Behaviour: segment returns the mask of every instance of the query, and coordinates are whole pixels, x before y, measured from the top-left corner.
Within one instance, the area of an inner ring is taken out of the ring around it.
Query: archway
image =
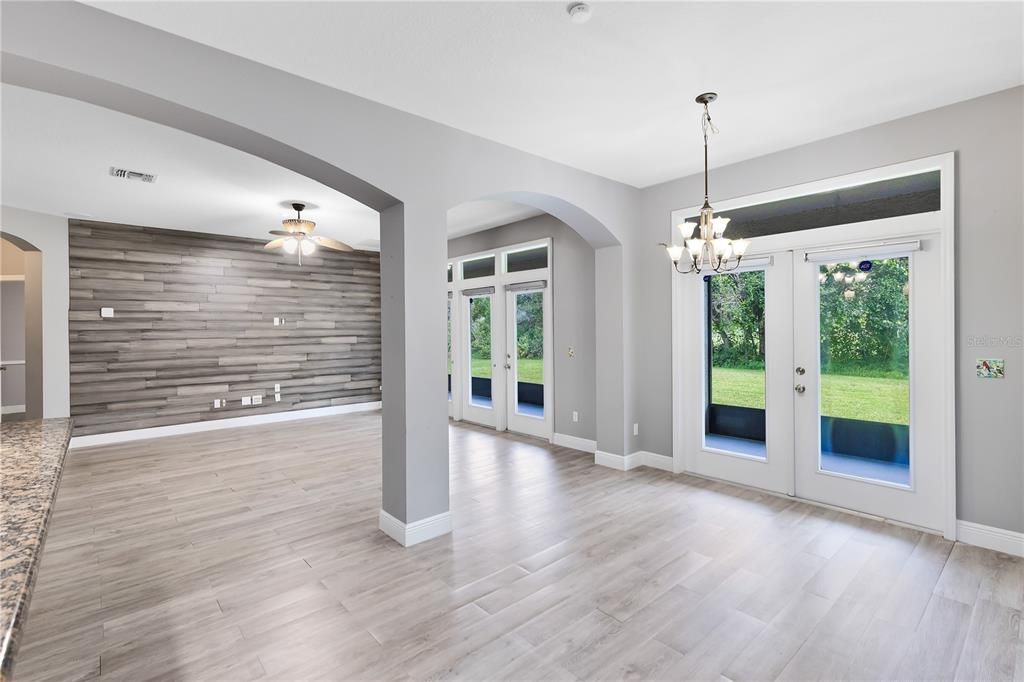
[[[569,200],[538,191],[516,190],[492,193],[448,208],[449,228],[460,228],[460,235],[449,239],[449,416],[497,427],[548,438],[554,443],[587,451],[624,452],[626,435],[621,388],[626,360],[621,346],[623,318],[622,248],[614,235],[600,220]],[[476,258],[488,252],[495,255],[494,293],[468,299],[459,293],[476,292],[478,280],[466,279],[461,269],[465,257]],[[549,246],[545,256],[525,273],[507,273],[506,255],[531,247],[536,250],[546,241]],[[474,345],[472,311],[492,321],[491,351],[502,356],[488,362]],[[531,348],[524,347],[520,326],[526,317],[544,333],[531,335]],[[463,208],[472,205],[483,228],[477,232],[465,232],[467,215]],[[507,293],[509,282],[520,282],[524,277],[538,283],[532,292]],[[503,224],[483,220],[487,202],[494,202]],[[523,423],[522,413],[551,420],[547,429]],[[529,303],[543,301],[542,313],[528,315]],[[482,414],[474,408],[474,401],[495,412]],[[509,205],[532,209],[516,212]],[[543,353],[537,336],[547,343]],[[452,338],[458,346],[452,355]]]

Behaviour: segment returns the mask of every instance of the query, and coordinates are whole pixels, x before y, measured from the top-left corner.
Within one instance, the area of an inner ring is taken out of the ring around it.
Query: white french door
[[[686,310],[699,311],[699,323],[677,335],[684,342],[686,384],[690,389],[685,396],[683,446],[688,454],[687,471],[786,494],[793,494],[793,404],[788,380],[792,363],[792,254],[786,251],[750,258],[741,270],[729,273],[682,277],[678,280],[683,304]],[[737,368],[729,367],[736,354],[735,342],[719,331],[738,306],[746,306],[748,314],[761,320],[763,331],[758,338],[736,340],[748,344],[744,366]]]
[[[944,294],[941,238],[937,233],[906,233],[906,227],[927,221],[900,217],[889,224],[897,238],[859,242],[840,241],[841,232],[803,236],[815,246],[759,255],[737,273],[679,276],[676,286],[678,308],[698,324],[675,329],[682,348],[678,356],[677,403],[682,406],[677,446],[685,453],[685,471],[874,515],[943,532],[948,511],[944,455],[951,366],[943,350],[948,323]],[[726,329],[732,316],[742,314],[763,320],[764,334],[758,339],[730,338]],[[888,221],[875,221],[871,232],[885,235]],[[749,345],[739,353],[737,343]]]
[[[933,529],[943,528],[945,491],[942,460],[945,381],[949,371],[939,342],[944,336],[940,241],[936,235],[923,235],[918,238],[881,244],[848,244],[838,247],[798,252],[794,266],[794,382],[796,453],[796,494],[801,497]]]
[[[506,331],[504,368],[506,379],[507,428],[512,431],[549,439],[553,430],[553,407],[551,397],[552,374],[551,341],[551,305],[546,281],[540,280],[506,285]]]
[[[499,429],[505,429],[504,408],[504,387],[505,373],[498,361],[502,353],[504,326],[501,311],[497,308],[504,303],[493,286],[463,290],[461,299],[462,336],[465,340],[461,353],[459,365],[462,369],[460,391],[462,398],[462,418],[475,423]]]
[[[552,292],[550,282],[551,241],[545,239],[461,257],[449,267],[449,417],[463,419],[501,431],[508,430],[551,440],[554,428]]]

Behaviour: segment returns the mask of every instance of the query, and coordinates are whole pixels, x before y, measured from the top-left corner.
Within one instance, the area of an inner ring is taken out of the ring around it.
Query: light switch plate
[[[273,325],[275,326],[279,326],[283,323],[282,322],[281,318],[277,317],[273,317]]]
[[[638,423],[634,423],[633,428],[633,435],[638,437],[639,433],[639,427]]]
[[[252,403],[252,397],[250,396],[244,396],[241,398],[241,402],[243,406],[250,406]]]
[[[262,404],[263,399],[263,395],[256,395],[252,396],[252,402],[254,405],[258,405]]]
[[[275,402],[280,402],[281,398],[281,394],[278,392],[276,392],[275,395]]]
[[[573,422],[577,422],[579,421],[579,417],[578,413],[579,412],[574,410],[572,413],[572,420]]]
[[[100,314],[102,318],[114,318],[114,309],[111,307],[101,307]]]

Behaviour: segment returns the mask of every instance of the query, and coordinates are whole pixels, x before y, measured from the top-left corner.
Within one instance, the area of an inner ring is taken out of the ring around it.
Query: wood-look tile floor
[[[378,531],[380,418],[374,413],[130,443],[71,453],[15,673],[18,680],[116,679],[120,680],[493,679],[947,679],[1010,680],[1024,677],[1021,611],[1024,594],[1024,562],[920,533],[703,480],[643,469],[623,473],[593,465],[590,455],[459,424],[451,426],[453,535],[404,550]]]

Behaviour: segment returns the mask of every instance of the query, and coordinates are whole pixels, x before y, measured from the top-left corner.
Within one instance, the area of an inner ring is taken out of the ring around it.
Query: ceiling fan
[[[345,252],[353,251],[353,247],[332,238],[311,235],[317,224],[313,221],[302,219],[301,212],[306,208],[305,204],[299,203],[290,204],[297,214],[296,218],[290,218],[282,221],[283,229],[270,231],[270,233],[279,237],[267,243],[264,248],[270,250],[283,248],[286,253],[291,254],[299,253],[299,262],[301,266],[301,255],[311,256],[316,250],[318,245],[328,249]]]

